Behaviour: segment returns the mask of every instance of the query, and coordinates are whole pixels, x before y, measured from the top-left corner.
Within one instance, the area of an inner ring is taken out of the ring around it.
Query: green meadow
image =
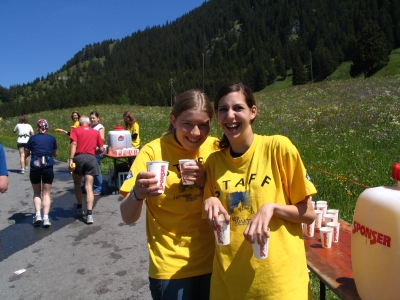
[[[290,138],[299,150],[310,176],[318,191],[312,200],[327,200],[330,208],[338,208],[342,219],[351,223],[356,202],[360,193],[367,187],[396,184],[391,178],[391,165],[400,160],[400,118],[399,114],[400,100],[400,75],[363,79],[327,80],[323,82],[299,86],[292,86],[282,89],[267,89],[256,94],[259,109],[259,113],[254,124],[254,131],[259,134],[268,135],[284,135]],[[69,139],[66,134],[55,132],[56,127],[68,130],[71,123],[70,115],[73,109],[87,115],[94,110],[99,112],[101,121],[108,133],[115,125],[123,124],[122,114],[127,110],[131,110],[137,118],[140,125],[141,146],[166,132],[169,122],[170,107],[147,107],[109,105],[82,107],[66,110],[47,111],[26,116],[33,128],[40,117],[48,120],[51,128],[50,133],[57,138],[59,149],[59,160],[65,162],[69,156]],[[12,132],[19,119],[15,117],[0,121],[0,132],[1,142],[4,146],[16,149],[16,135]],[[112,160],[102,159],[102,171],[105,175],[112,166]],[[318,299],[318,280],[312,276],[314,298]],[[211,134],[215,136],[222,135],[214,119]],[[337,299],[333,293],[328,292],[328,299]]]
[[[319,83],[292,87],[271,91],[265,90],[256,94],[259,112],[253,128],[256,133],[266,135],[284,135],[290,138],[299,150],[309,173],[318,190],[318,194],[314,196],[315,200],[323,199],[328,201],[331,207],[338,207],[341,211],[341,218],[348,222],[352,221],[353,210],[358,196],[366,187],[396,184],[390,179],[392,163],[399,161],[400,119],[398,111],[400,99],[400,76],[396,76],[326,81]],[[142,107],[134,106],[102,105],[90,107],[74,107],[82,115],[95,111],[99,112],[101,121],[106,129],[106,133],[119,124],[123,125],[122,115],[127,110],[131,110],[137,118],[140,125],[141,146],[160,136],[168,128],[170,107]],[[71,123],[70,115],[73,109],[49,111],[27,115],[30,124],[35,128],[36,121],[40,118],[46,118],[50,125],[50,134],[56,137],[59,148],[58,160],[66,162],[69,156],[69,137],[63,133],[55,132],[56,127],[68,130]],[[1,142],[4,146],[16,149],[17,136],[12,130],[18,122],[18,117],[0,120],[0,130]],[[112,166],[112,160],[102,159],[102,172],[106,173]],[[221,132],[214,118],[210,135],[221,136]]]

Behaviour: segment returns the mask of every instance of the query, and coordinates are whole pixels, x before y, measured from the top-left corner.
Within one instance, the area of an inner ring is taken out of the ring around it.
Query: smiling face
[[[90,120],[92,125],[96,125],[99,124],[99,120],[98,116],[97,118],[95,114],[91,114],[90,116]]]
[[[72,116],[72,120],[75,121],[73,122],[78,121],[79,117],[77,113],[73,113]]]
[[[175,137],[184,148],[189,151],[193,151],[198,149],[203,143],[206,139],[209,133],[210,129],[210,118],[206,112],[198,109],[191,109],[183,112],[177,117],[171,114],[170,116],[170,120],[175,130]]]
[[[216,114],[219,125],[228,139],[232,147],[232,150],[239,153],[246,151],[253,139],[253,134],[251,124],[257,114],[257,108],[254,104],[250,109],[246,102],[245,97],[242,92],[238,91],[236,92],[232,92],[224,96],[219,100]]]

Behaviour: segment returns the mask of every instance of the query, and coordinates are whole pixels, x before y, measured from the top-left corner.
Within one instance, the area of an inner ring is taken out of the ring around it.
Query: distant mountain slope
[[[305,1],[283,0],[210,0],[173,22],[139,31],[121,40],[109,40],[88,46],[79,52],[59,70],[42,79],[38,78],[27,85],[12,86],[9,91],[0,90],[2,116],[8,116],[38,111],[88,105],[94,103],[156,105],[170,105],[171,96],[192,88],[204,89],[211,99],[220,86],[231,80],[242,80],[256,91],[261,90],[278,77],[285,78],[287,70],[291,69],[304,75],[303,82],[310,80],[302,67],[310,65],[312,53],[313,81],[323,80],[343,62],[351,59],[354,39],[369,19],[375,20],[385,34],[391,48],[400,47],[400,3],[394,0],[351,0],[323,1],[311,0]]]

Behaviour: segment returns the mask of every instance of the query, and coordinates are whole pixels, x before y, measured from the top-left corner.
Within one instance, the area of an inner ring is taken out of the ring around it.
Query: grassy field
[[[298,148],[309,173],[318,190],[314,200],[327,200],[330,208],[338,208],[342,219],[351,223],[357,197],[365,188],[384,185],[392,185],[396,183],[390,178],[392,163],[399,161],[400,121],[398,110],[400,106],[400,75],[365,79],[329,80],[320,83],[287,88],[273,91],[266,90],[256,94],[259,107],[259,114],[254,124],[256,133],[267,135],[281,134],[289,137]],[[139,120],[142,145],[159,136],[167,129],[170,108],[164,107],[109,106],[75,107],[81,114],[88,114],[93,110],[98,111],[107,132],[118,124],[122,124],[122,115],[124,111],[131,110]],[[51,132],[57,139],[60,150],[59,160],[66,161],[69,154],[69,136],[54,131],[58,126],[67,130],[71,123],[70,116],[72,109],[66,110],[44,112],[27,116],[33,127],[39,118],[45,118],[49,121]],[[16,149],[16,135],[12,131],[19,118],[16,117],[0,121],[0,140],[4,146]],[[318,300],[318,281],[312,275],[314,298]],[[105,159],[102,164],[103,174],[112,166],[112,162]],[[218,137],[221,133],[214,120],[211,134]],[[327,299],[337,299],[333,293],[329,292]]]

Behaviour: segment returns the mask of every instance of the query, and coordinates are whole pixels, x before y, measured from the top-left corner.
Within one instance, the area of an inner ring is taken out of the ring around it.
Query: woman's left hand
[[[185,171],[182,171],[180,175],[185,176],[187,180],[194,181],[198,186],[203,187],[204,187],[206,179],[206,176],[205,169],[202,163],[198,162],[188,162],[185,166]]]
[[[245,239],[249,242],[253,244],[257,240],[261,245],[262,241],[262,236],[269,237],[268,228],[269,223],[274,213],[275,203],[268,203],[263,205],[262,205],[258,211],[250,221],[243,233]]]

